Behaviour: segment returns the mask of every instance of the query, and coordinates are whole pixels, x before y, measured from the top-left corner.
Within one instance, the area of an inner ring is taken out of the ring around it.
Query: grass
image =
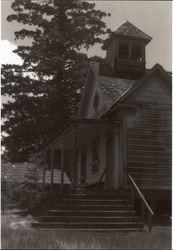
[[[88,232],[66,231],[61,230],[61,231],[52,230],[52,231],[47,230],[41,231],[34,229],[30,228],[30,222],[33,219],[29,216],[24,218],[17,215],[10,215],[9,214],[1,216],[1,248],[4,249],[62,249],[60,250],[69,249],[122,249],[126,250],[133,249],[148,249],[163,250],[167,249],[171,249],[171,228],[154,228],[152,233],[145,232],[133,233],[104,233]]]

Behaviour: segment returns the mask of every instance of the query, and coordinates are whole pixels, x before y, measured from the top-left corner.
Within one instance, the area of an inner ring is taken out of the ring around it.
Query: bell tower
[[[112,69],[113,75],[118,77],[125,78],[139,79],[141,76],[145,74],[145,64],[146,62],[145,47],[151,40],[152,38],[140,30],[128,21],[126,20],[118,29],[114,31],[111,35],[105,42],[102,48],[106,51],[106,57],[105,59],[106,63],[110,65]]]

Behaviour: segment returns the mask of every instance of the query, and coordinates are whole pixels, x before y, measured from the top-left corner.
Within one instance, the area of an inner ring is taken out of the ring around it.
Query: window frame
[[[120,41],[119,40],[118,53],[118,59],[123,60],[129,60],[138,62],[142,62],[143,60],[143,45],[141,43],[133,42],[122,41],[124,40]],[[124,57],[120,56],[120,47],[123,45],[121,44],[126,44],[128,48],[127,57]],[[140,56],[138,60],[136,57],[136,60],[133,56],[133,51],[135,51],[137,46],[139,46],[140,50]]]

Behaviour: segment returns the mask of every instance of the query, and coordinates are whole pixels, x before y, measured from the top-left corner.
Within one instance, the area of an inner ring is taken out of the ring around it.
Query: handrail
[[[145,204],[145,206],[152,216],[154,215],[154,213],[147,202],[145,198],[139,189],[135,182],[130,174],[128,175],[130,179],[133,184],[133,185],[135,188],[141,199],[142,199],[144,204]]]
[[[143,220],[144,218],[144,211],[143,206],[145,206],[145,207],[149,213],[148,216],[148,223],[149,233],[152,229],[152,217],[154,216],[154,212],[153,211],[150,207],[145,198],[141,192],[139,188],[130,174],[128,176],[130,180],[132,185],[133,185],[132,190],[132,203],[134,203],[134,198],[133,189],[134,187],[142,202],[141,205],[141,216]]]

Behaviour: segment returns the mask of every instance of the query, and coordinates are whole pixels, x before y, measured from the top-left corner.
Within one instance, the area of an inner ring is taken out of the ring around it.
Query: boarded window
[[[93,141],[92,148],[92,172],[94,173],[98,171],[99,169],[99,138],[97,137],[95,137]]]

